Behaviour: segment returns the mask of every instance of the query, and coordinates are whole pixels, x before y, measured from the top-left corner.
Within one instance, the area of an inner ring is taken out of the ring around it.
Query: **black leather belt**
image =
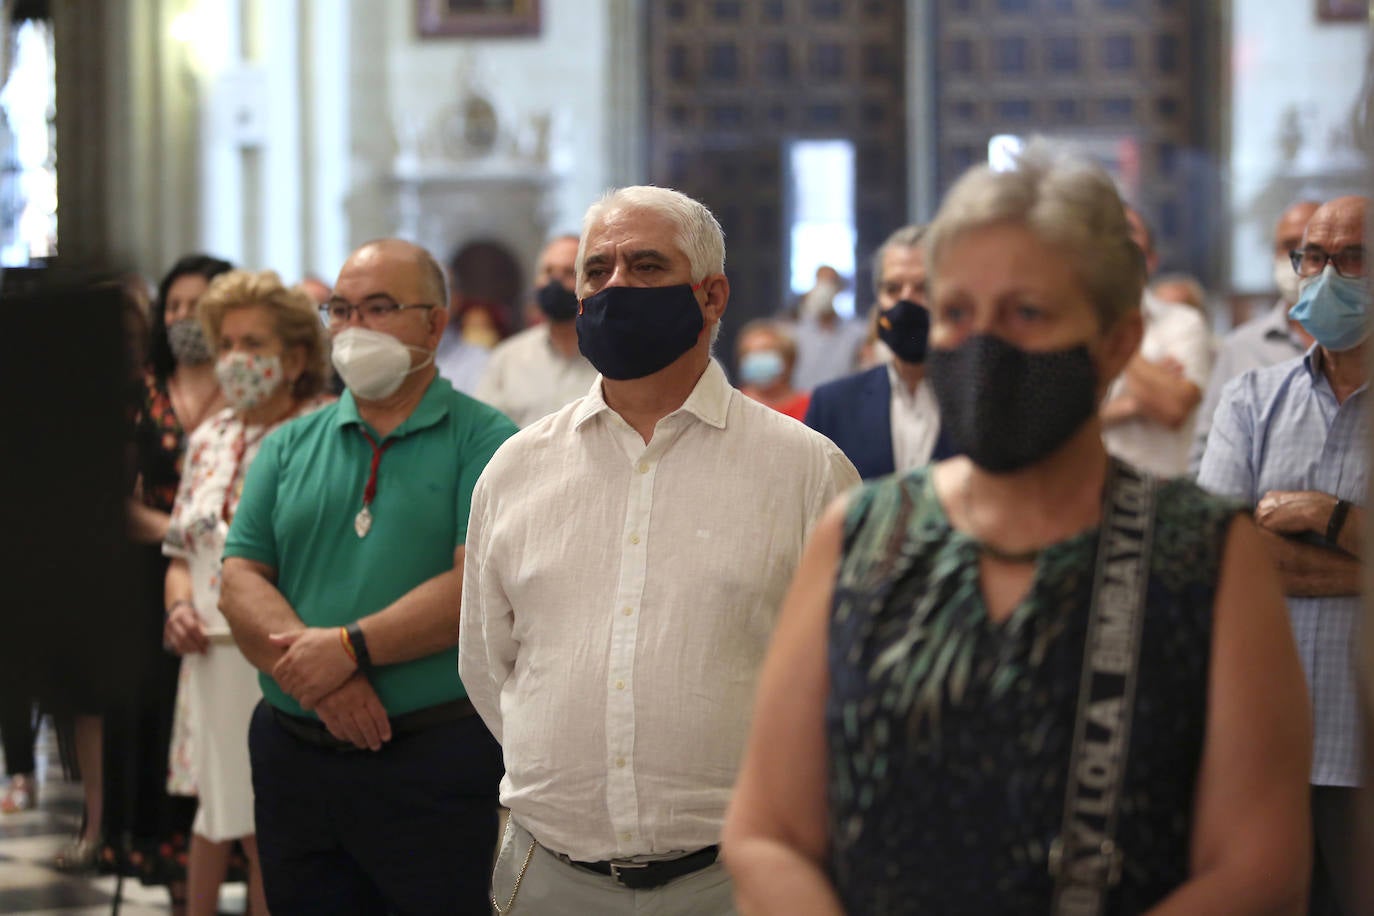
[[[661,886],[675,879],[703,869],[715,863],[718,857],[719,847],[713,845],[675,859],[644,862],[633,862],[625,860],[610,860],[594,862],[583,862],[560,856],[571,865],[599,874],[611,877],[624,887],[631,889],[649,889]]]
[[[475,715],[475,710],[468,698],[464,698],[442,703],[389,718],[393,738],[422,731],[431,727]],[[341,753],[369,750],[365,747],[361,748],[348,741],[337,739],[319,719],[295,716],[284,712],[268,704],[276,723],[291,736],[313,746]]]

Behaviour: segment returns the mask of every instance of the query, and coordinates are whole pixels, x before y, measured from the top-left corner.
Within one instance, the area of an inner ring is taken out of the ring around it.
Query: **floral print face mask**
[[[272,396],[284,381],[280,357],[274,354],[267,355],[232,352],[221,356],[216,365],[216,374],[222,391],[229,404],[237,411],[249,410],[259,405]]]

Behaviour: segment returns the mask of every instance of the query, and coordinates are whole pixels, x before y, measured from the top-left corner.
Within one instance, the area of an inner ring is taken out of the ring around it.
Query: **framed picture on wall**
[[[1369,10],[1369,0],[1316,0],[1318,19],[1322,21],[1363,21],[1367,18]]]
[[[423,38],[432,38],[462,36],[495,36],[538,35],[540,28],[540,0],[416,0],[416,17],[418,33]]]

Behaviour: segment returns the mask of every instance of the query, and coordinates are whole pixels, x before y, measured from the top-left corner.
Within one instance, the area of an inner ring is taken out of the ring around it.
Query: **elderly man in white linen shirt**
[[[783,597],[810,529],[829,501],[860,481],[852,465],[828,439],[733,390],[710,350],[729,297],[721,229],[705,206],[671,189],[633,187],[611,192],[587,210],[578,257],[578,341],[601,375],[586,396],[524,429],[497,452],[475,487],[467,545],[459,652],[460,673],[476,709],[502,745],[506,770],[500,797],[512,813],[492,880],[496,911],[526,914],[733,914],[729,877],[716,859],[716,846],[749,725],[756,677]]]

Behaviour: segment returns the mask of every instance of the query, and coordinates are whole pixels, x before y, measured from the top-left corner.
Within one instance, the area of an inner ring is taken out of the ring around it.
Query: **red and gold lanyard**
[[[237,506],[237,498],[242,495],[243,481],[238,478],[243,469],[243,461],[249,447],[256,444],[266,435],[269,428],[265,427],[259,434],[249,441],[246,428],[242,432],[234,452],[234,465],[227,486],[221,510],[221,517],[226,524],[232,523],[232,515],[230,511],[231,501]]]
[[[372,515],[370,508],[376,494],[379,468],[382,456],[395,440],[383,442],[380,446],[364,427],[358,426],[360,431],[372,449],[372,459],[368,479],[364,491],[362,508],[354,519],[355,532],[359,538],[365,537],[370,530],[372,523]]]

